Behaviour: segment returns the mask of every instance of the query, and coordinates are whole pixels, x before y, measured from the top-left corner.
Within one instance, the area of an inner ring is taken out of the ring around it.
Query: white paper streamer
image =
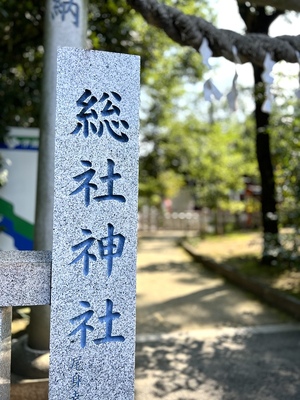
[[[210,49],[208,40],[204,37],[202,41],[202,43],[199,49],[199,51],[202,56],[204,65],[211,69],[211,67],[209,63],[209,59],[212,55],[213,54],[211,49]]]
[[[271,55],[267,52],[265,57],[264,64],[264,71],[261,76],[266,88],[265,91],[265,96],[266,98],[262,106],[262,111],[266,113],[271,113],[273,98],[271,91],[271,86],[274,81],[274,78],[272,74],[272,70],[275,64],[275,60],[272,60]]]
[[[237,100],[238,94],[236,86],[236,82],[238,77],[238,75],[236,71],[233,80],[232,87],[230,91],[227,95],[227,99],[228,103],[229,106],[232,111],[236,111],[237,109]]]
[[[267,84],[271,84],[274,82],[274,78],[271,74],[273,68],[276,63],[272,59],[269,53],[266,53],[265,59],[264,62],[264,71],[262,75],[261,75],[263,82]]]
[[[236,46],[232,46],[232,51],[234,58],[235,63],[237,64],[241,64],[241,61],[238,55],[238,50]]]
[[[268,113],[270,114],[272,109],[273,100],[273,96],[271,92],[271,88],[270,85],[267,85],[266,90],[266,94],[265,92],[266,98],[261,108],[263,112]]]
[[[204,84],[204,99],[211,102],[213,97],[215,97],[219,101],[222,96],[222,94],[213,83],[210,78]]]
[[[212,102],[213,98],[217,99],[218,101],[222,96],[222,94],[218,89],[213,83],[210,77],[204,84],[204,97],[206,101]],[[204,37],[202,41],[202,43],[199,49],[199,51],[202,56],[203,61],[204,65],[211,69],[211,66],[209,62],[209,58],[211,57],[213,53],[209,45],[208,39]]]
[[[236,111],[237,109],[237,101],[238,93],[236,83],[238,78],[237,65],[237,64],[241,64],[241,61],[238,55],[238,50],[236,46],[232,46],[232,53],[234,58],[235,64],[235,74],[233,79],[232,86],[230,91],[227,95],[227,99],[229,107],[232,111]]]

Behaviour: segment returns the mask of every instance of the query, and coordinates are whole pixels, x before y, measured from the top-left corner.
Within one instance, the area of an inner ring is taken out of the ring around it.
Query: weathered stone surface
[[[26,251],[1,251],[0,256],[0,306],[25,306],[50,304],[51,260],[52,256],[50,251],[38,251],[34,252]]]
[[[50,370],[49,399],[54,400],[81,398],[88,400],[102,399],[109,400],[132,400],[134,396],[135,305],[136,247],[137,243],[138,146],[139,72],[139,58],[135,56],[62,48],[58,54],[56,146],[55,159],[54,220],[51,312]]]
[[[12,311],[12,307],[0,307],[0,400],[9,400],[10,396],[10,376],[11,354],[11,331]]]

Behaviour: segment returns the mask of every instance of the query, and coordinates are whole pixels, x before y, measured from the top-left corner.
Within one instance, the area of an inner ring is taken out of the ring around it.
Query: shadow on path
[[[136,400],[156,399],[201,400],[298,400],[300,396],[300,360],[298,351],[300,342],[300,331],[283,333],[253,334],[224,336],[206,340],[199,340],[192,337],[176,337],[149,343],[137,343],[136,372],[137,385],[136,392]],[[149,391],[144,390],[149,384]]]
[[[183,249],[176,245],[176,241],[172,237],[161,242],[160,238],[150,240],[144,239],[140,242],[138,260],[137,291],[137,333],[163,333],[186,330],[224,326],[248,326],[266,324],[276,324],[291,321],[291,318],[275,309],[260,302],[253,295],[241,290],[213,272],[206,270],[200,263],[195,263],[192,259]]]

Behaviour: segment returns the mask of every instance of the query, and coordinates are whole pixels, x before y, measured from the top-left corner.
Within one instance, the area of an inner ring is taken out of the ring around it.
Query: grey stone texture
[[[4,251],[0,253],[0,306],[25,306],[49,304],[50,302],[51,265],[51,260],[52,256],[50,251]]]
[[[136,289],[137,213],[138,187],[138,158],[139,72],[140,64],[139,57],[119,54],[67,48],[61,48],[58,53],[57,104],[55,166],[54,205],[54,227],[51,306],[50,365],[49,399],[54,400],[81,398],[88,400],[102,399],[109,400],[132,400],[134,395],[135,311]]]
[[[12,307],[0,307],[0,400],[10,400],[10,376],[11,354],[11,331],[12,311]]]

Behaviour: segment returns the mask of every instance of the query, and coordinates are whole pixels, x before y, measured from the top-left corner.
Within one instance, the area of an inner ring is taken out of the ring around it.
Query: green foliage
[[[148,176],[146,180],[144,179],[140,179],[139,188],[139,193],[140,197],[139,202],[139,206],[146,205],[150,205],[160,207],[164,198],[174,198],[179,192],[179,191],[185,184],[183,176],[170,169],[168,169],[161,172],[158,176],[154,177]]]
[[[134,18],[134,12],[127,6],[126,1],[122,0],[117,1],[109,0],[104,2],[93,0],[89,0],[88,27],[88,35],[90,43],[90,47],[96,50],[111,51],[122,53],[131,53],[133,48],[136,48],[136,41],[132,30],[130,21]]]
[[[300,124],[299,101],[295,100],[286,101],[285,107],[278,107],[273,114],[270,127],[270,133],[272,137],[275,172],[277,191],[281,221],[285,225],[292,226],[298,229],[300,225],[300,213],[299,209],[300,195]]]
[[[0,187],[4,186],[7,182],[8,178],[8,174],[7,163],[3,156],[0,153]]]
[[[162,180],[162,173],[166,171],[173,171],[184,179],[185,184],[191,188],[198,207],[203,207],[229,209],[233,211],[241,210],[242,204],[236,200],[233,201],[233,195],[244,189],[244,175],[248,174],[255,175],[256,167],[253,141],[241,141],[242,135],[240,126],[227,123],[216,123],[211,125],[200,121],[195,116],[191,115],[185,119],[174,118],[168,121],[164,131],[155,137],[155,143],[152,150],[141,158],[141,182],[147,182],[148,191],[152,190],[162,198],[167,196],[161,184],[154,186],[153,176],[157,179],[156,183]]]
[[[40,86],[42,66],[42,57],[43,53],[42,40],[43,29],[42,24],[44,9],[40,2],[3,0],[0,6],[0,29],[1,33],[0,46],[0,58],[2,62],[0,70],[0,107],[1,111],[0,128],[0,136],[4,135],[6,127],[14,125],[25,126],[37,125],[39,112],[40,94]]]

